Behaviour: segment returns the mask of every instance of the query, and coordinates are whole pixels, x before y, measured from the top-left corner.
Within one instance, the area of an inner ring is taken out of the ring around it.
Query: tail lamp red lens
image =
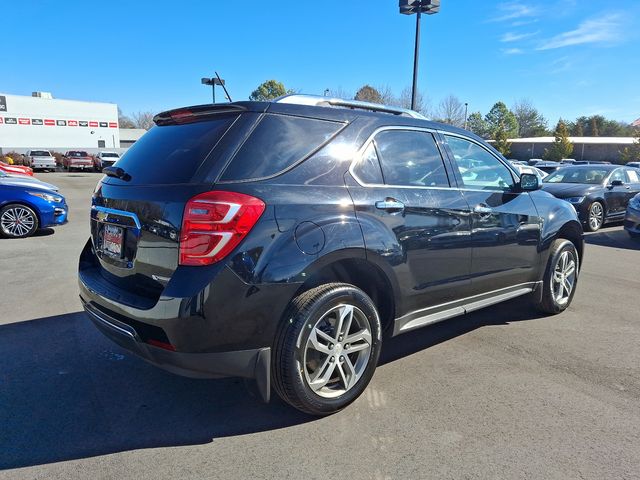
[[[265,209],[265,205],[263,201],[257,198],[240,193],[223,191],[211,191],[195,196],[187,202],[184,213],[180,238],[180,244],[179,265],[200,266],[213,264],[223,259],[243,240],[259,219]]]

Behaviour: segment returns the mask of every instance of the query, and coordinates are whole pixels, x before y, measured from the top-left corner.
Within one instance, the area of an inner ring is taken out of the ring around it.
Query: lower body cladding
[[[640,211],[630,207],[627,211],[624,221],[624,229],[628,231],[632,236],[636,236],[640,237]]]
[[[118,288],[110,287],[101,288],[102,281],[96,278],[96,272],[84,271],[80,269],[80,296],[86,313],[100,331],[120,346],[156,366],[172,373],[193,378],[243,377],[255,380],[262,397],[266,402],[270,399],[271,347],[279,322],[290,298],[295,294],[298,284],[247,285],[226,266],[216,274],[215,285],[207,285],[193,296],[178,298],[161,296],[154,307],[147,309],[138,309],[116,301]]]

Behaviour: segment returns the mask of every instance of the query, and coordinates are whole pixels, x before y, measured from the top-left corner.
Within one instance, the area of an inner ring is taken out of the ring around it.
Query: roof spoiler
[[[156,125],[171,125],[195,122],[211,116],[228,113],[241,113],[247,110],[244,106],[236,104],[207,104],[195,106],[175,109],[159,113],[152,118]]]

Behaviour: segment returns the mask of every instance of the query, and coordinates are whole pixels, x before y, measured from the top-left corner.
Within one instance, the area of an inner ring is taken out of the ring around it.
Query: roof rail
[[[354,109],[359,109],[377,112],[381,112],[410,117],[420,119],[427,120],[427,118],[418,112],[408,109],[368,102],[327,97],[317,95],[295,94],[289,94],[277,98],[272,102],[281,103],[302,105],[317,106],[340,107]]]

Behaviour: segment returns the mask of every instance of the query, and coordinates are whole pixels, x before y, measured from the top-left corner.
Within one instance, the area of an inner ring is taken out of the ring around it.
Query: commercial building
[[[571,157],[577,160],[606,161],[616,162],[620,160],[620,152],[632,144],[637,140],[633,137],[569,137],[569,141],[573,144],[574,148]],[[511,144],[511,152],[510,157],[521,160],[527,160],[533,158],[542,158],[545,150],[551,147],[555,140],[555,137],[535,137],[531,138],[520,138],[508,140]]]
[[[0,93],[0,149],[5,152],[13,150],[21,152],[27,149],[42,148],[58,151],[81,148],[91,151],[102,149],[118,150],[130,147],[145,131],[133,128],[131,132],[126,132],[123,144],[121,144],[121,135],[118,123],[118,108],[116,104],[57,99],[52,98],[51,94],[44,92],[34,92],[31,97]]]

